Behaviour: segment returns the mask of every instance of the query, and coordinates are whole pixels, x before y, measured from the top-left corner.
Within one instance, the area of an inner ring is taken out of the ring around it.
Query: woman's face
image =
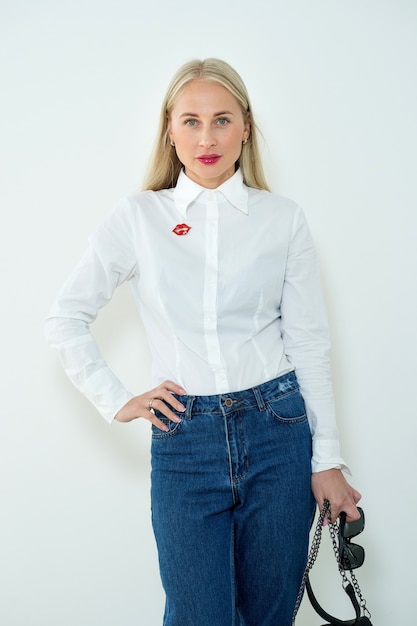
[[[216,188],[233,175],[235,171],[235,164],[240,155],[243,141],[248,138],[250,131],[250,124],[244,117],[238,102],[228,90],[219,84],[201,80],[193,80],[184,87],[174,104],[168,123],[169,136],[175,147],[178,158],[184,166],[187,176],[200,185],[207,188]]]

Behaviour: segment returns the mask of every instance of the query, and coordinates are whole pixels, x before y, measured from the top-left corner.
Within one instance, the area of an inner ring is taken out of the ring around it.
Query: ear
[[[166,119],[167,127],[167,134],[168,138],[172,141],[173,139],[173,135],[171,127],[171,122],[169,117],[168,115]]]
[[[243,139],[246,140],[249,138],[251,131],[251,124],[248,115],[248,118],[247,118],[244,126],[244,130]]]

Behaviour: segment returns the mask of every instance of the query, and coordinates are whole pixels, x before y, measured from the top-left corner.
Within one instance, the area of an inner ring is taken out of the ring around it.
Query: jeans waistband
[[[190,419],[192,415],[217,412],[231,412],[238,409],[249,408],[257,405],[260,410],[266,410],[266,403],[286,394],[299,389],[299,387],[294,370],[277,378],[254,387],[245,390],[216,395],[199,396],[176,396],[178,399],[186,408],[185,414],[181,414],[183,418]]]

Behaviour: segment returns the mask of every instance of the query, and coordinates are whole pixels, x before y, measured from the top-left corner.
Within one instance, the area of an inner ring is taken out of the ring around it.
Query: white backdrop
[[[358,576],[377,626],[414,625],[416,483],[415,479],[416,413],[414,406],[416,337],[416,283],[417,5],[414,0],[273,0],[213,0],[209,3],[127,0],[0,1],[1,263],[2,299],[1,313],[2,409],[0,448],[0,622],[6,626],[160,626],[163,603],[149,513],[149,428],[144,422],[108,425],[64,377],[55,354],[46,347],[41,325],[58,288],[83,252],[87,237],[120,196],[140,188],[156,129],[160,102],[170,77],[180,64],[193,57],[220,56],[235,66],[246,82],[265,139],[266,172],[272,187],[303,205],[319,250],[333,337],[334,380],[343,452],[353,470],[353,484],[362,492],[368,527],[360,540],[367,550],[367,561]],[[123,286],[93,327],[107,359],[132,390],[139,392],[148,388],[148,349],[127,290]],[[326,607],[349,618],[349,606],[340,588],[330,549],[318,565],[313,580]],[[304,601],[298,625],[311,626],[322,622]]]

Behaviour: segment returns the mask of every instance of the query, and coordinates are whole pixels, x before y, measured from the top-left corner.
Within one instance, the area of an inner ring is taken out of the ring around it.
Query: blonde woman
[[[295,203],[269,192],[264,176],[257,144],[257,129],[245,86],[236,71],[218,58],[186,63],[173,78],[162,106],[159,132],[144,191],[122,199],[92,237],[87,252],[58,295],[45,325],[49,343],[59,351],[64,366],[73,383],[90,399],[107,421],[127,422],[140,418],[150,421],[152,432],[152,519],[158,550],[161,576],[166,595],[164,626],[289,626],[306,559],[309,531],[315,504],[330,500],[334,520],[343,509],[351,520],[359,518],[356,505],[361,495],[345,481],[334,412],[328,357],[329,340],[315,253],[303,213]],[[138,395],[126,389],[102,358],[88,328],[119,284],[128,281],[150,343],[153,389]]]

